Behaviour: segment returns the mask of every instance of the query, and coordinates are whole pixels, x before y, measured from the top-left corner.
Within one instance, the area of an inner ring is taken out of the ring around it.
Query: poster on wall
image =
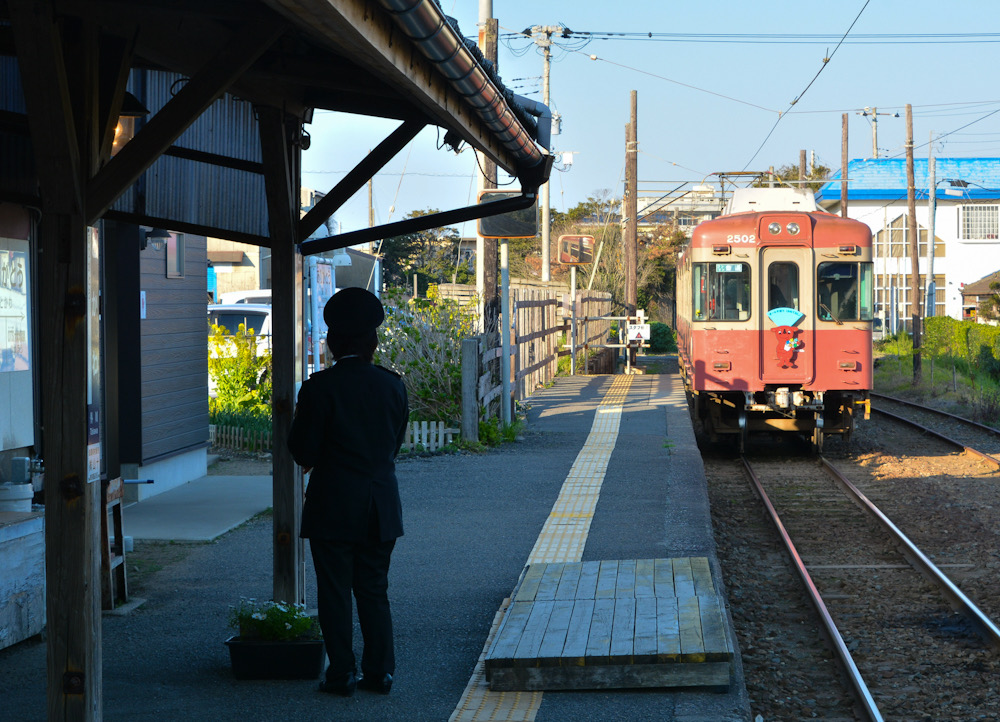
[[[0,238],[0,373],[30,370],[30,343],[27,251],[23,250],[15,250],[11,247],[15,242],[6,242]]]

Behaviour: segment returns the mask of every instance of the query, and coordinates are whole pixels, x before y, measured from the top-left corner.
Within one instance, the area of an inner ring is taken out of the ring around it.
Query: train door
[[[814,342],[812,249],[800,247],[768,247],[761,250],[761,306],[763,313],[757,315],[760,320],[760,376],[763,383],[803,385],[813,381],[815,374],[815,354],[812,346]]]

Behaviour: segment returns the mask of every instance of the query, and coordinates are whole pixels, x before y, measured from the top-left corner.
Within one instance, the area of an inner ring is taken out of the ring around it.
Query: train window
[[[799,270],[797,264],[790,262],[778,262],[769,264],[768,271],[768,311],[778,308],[791,308],[800,311],[799,292]]]
[[[745,263],[693,263],[692,267],[693,291],[693,315],[695,320],[717,320],[740,321],[750,319],[750,272],[749,265]]]
[[[818,264],[817,273],[818,314],[819,320],[840,322],[844,321],[871,320],[873,316],[872,263],[863,263],[826,262]]]

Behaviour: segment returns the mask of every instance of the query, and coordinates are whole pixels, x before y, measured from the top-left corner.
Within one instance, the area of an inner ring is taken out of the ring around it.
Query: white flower
[[[285,625],[286,630],[290,630],[292,629],[292,625],[288,622],[286,622]]]
[[[264,613],[260,612],[254,612],[251,616],[253,617],[252,618],[256,620],[262,621],[266,618],[265,617]]]

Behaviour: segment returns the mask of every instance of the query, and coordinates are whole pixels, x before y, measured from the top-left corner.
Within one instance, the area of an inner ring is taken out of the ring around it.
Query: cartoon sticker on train
[[[872,330],[873,308],[871,231],[865,224],[817,210],[811,193],[789,189],[743,189],[736,191],[724,215],[699,225],[677,259],[677,326],[680,367],[693,412],[712,439],[733,434],[743,451],[752,432],[796,432],[808,435],[819,450],[826,434],[850,435],[857,415],[869,416],[868,396],[872,385]]]

